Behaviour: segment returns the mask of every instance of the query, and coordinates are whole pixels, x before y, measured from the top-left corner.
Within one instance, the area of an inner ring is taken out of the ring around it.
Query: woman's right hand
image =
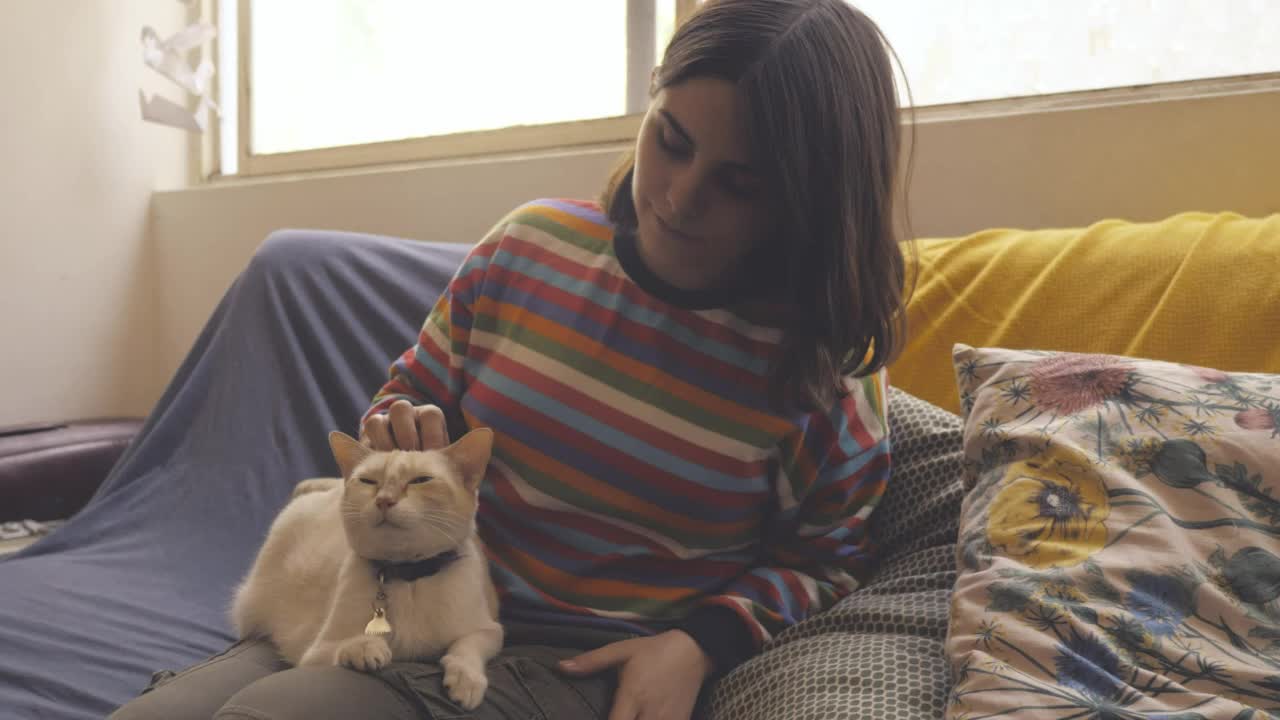
[[[406,400],[398,400],[391,405],[387,413],[367,417],[360,429],[360,442],[377,451],[404,450],[428,450],[441,448],[450,444],[443,413],[439,407],[434,405],[414,405]]]

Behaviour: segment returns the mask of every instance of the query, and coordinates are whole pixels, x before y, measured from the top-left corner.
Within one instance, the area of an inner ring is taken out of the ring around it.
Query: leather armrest
[[[135,418],[109,418],[0,428],[0,522],[23,519],[48,520],[70,517],[87,503],[142,425],[142,420]]]

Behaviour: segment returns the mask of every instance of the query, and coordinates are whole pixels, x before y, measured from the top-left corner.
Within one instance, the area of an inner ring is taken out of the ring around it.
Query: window
[[[917,106],[1043,95],[1265,73],[1280,71],[1280,1],[1267,0],[1072,0],[857,0],[853,3],[877,21],[899,55]]]
[[[644,106],[650,70],[673,31],[677,15],[690,10],[698,0],[296,0],[219,0],[221,88],[225,113],[219,131],[223,174],[253,174],[619,141],[633,137]],[[1280,64],[1280,0],[880,0],[852,0],[882,27],[900,58],[917,107],[1279,72]]]
[[[455,148],[467,144],[458,134],[470,135],[472,146],[502,149],[501,137],[489,131],[520,127],[513,150],[539,144],[573,144],[575,135],[600,141],[619,140],[634,134],[634,122],[616,122],[643,110],[650,71],[674,28],[680,0],[488,0],[479,3],[435,0],[222,0],[220,22],[224,44],[245,43],[238,56],[246,65],[235,75],[247,84],[238,97],[247,103],[247,122],[234,122],[229,112],[221,128],[224,139],[245,130],[238,158],[222,153],[224,169],[239,160],[261,167],[274,155],[451,135]],[[614,123],[582,123],[611,118]]]

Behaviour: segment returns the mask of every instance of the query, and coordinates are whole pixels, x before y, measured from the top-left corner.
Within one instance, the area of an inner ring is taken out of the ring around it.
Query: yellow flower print
[[[1069,610],[1073,606],[1077,606],[1087,604],[1089,600],[1088,596],[1069,582],[1061,581],[1049,581],[1041,585],[1032,595],[1033,600],[1045,607]]]
[[[1149,437],[1145,438],[1134,438],[1115,450],[1115,456],[1119,463],[1121,468],[1138,478],[1151,474],[1153,464],[1164,444],[1164,440],[1156,437]]]
[[[1002,482],[1003,487],[992,502],[987,528],[988,541],[999,551],[1034,568],[1065,567],[1077,565],[1106,544],[1107,530],[1104,523],[1110,512],[1107,490],[1100,476],[1084,461],[1062,447],[1052,448],[1034,458],[1012,464],[1008,469]]]

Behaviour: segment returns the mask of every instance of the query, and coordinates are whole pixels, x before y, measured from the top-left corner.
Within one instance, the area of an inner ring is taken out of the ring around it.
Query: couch
[[[890,422],[894,440],[894,481],[872,520],[884,554],[870,582],[832,609],[792,628],[711,690],[710,716],[725,719],[978,717],[978,701],[1001,693],[959,694],[955,686],[988,669],[967,663],[981,639],[957,633],[955,615],[981,606],[958,604],[953,589],[969,581],[968,597],[992,592],[980,575],[1005,548],[967,531],[967,512],[992,521],[973,495],[999,487],[998,463],[1018,460],[1017,437],[983,434],[970,415],[987,412],[990,377],[957,369],[957,346],[1126,355],[1230,372],[1280,373],[1280,216],[1257,219],[1189,212],[1154,224],[1110,221],[1079,229],[1001,230],[920,242],[910,313],[911,340],[891,371]],[[219,306],[156,408],[87,505],[61,529],[0,564],[0,706],[9,717],[99,718],[144,687],[153,671],[182,667],[217,650],[232,638],[224,612],[231,583],[244,571],[271,518],[298,477],[332,471],[323,438],[333,427],[350,432],[363,403],[462,257],[466,247],[317,231],[283,231],[269,238]],[[1110,700],[1063,674],[1066,689],[1102,709],[1122,705],[1147,718],[1131,687]],[[273,275],[271,259],[289,255],[296,275]],[[1063,616],[1099,620],[1079,601]],[[1259,708],[1280,706],[1263,681]],[[300,356],[316,359],[305,368],[283,364]],[[1045,709],[1025,717],[1067,717]],[[309,254],[324,243],[337,253]],[[233,320],[240,333],[222,332]]]

